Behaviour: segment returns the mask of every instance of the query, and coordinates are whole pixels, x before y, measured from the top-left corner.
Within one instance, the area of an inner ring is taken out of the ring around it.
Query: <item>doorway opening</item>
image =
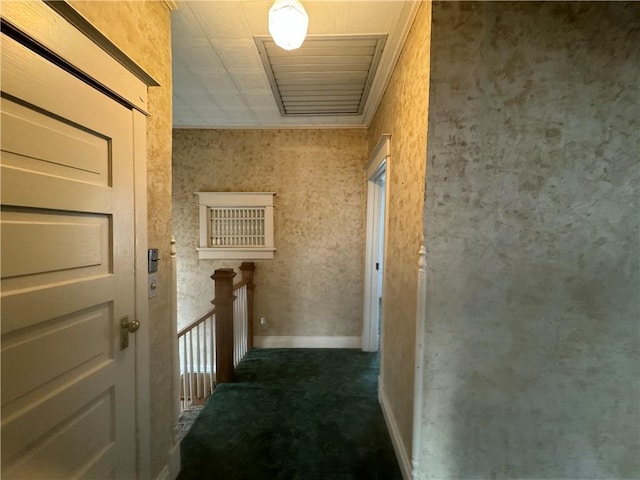
[[[372,155],[367,173],[367,220],[365,278],[365,288],[363,334],[363,350],[374,352],[381,350],[383,315],[383,297],[385,244],[387,199],[386,189],[388,174],[389,141],[390,135],[386,134],[381,137]]]

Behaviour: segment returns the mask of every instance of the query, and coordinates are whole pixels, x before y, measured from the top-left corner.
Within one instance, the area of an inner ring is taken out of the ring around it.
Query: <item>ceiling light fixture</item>
[[[302,4],[297,0],[276,0],[269,10],[269,31],[275,43],[282,48],[286,50],[292,50],[300,47],[306,36],[308,25],[308,16]]]

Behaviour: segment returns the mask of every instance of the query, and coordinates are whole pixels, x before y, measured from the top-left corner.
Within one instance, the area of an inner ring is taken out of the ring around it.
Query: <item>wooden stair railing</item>
[[[198,404],[211,395],[215,381],[215,308],[214,308],[178,332],[178,337],[181,375],[180,380],[180,406],[182,410],[193,404]]]
[[[216,381],[220,383],[227,383],[232,381],[233,377],[233,344],[234,340],[233,329],[233,304],[234,300],[233,289],[233,279],[236,275],[231,268],[224,268],[222,269],[217,269],[211,277],[215,283],[215,296],[213,302],[217,313],[215,325],[216,341]]]
[[[235,367],[253,345],[253,304],[255,285],[253,281],[255,266],[254,262],[243,262],[240,268],[242,274],[241,281],[234,285],[233,280],[236,274],[229,268],[217,269],[211,277],[215,283],[215,297],[212,301],[214,308],[200,317],[177,333],[180,359],[180,406],[182,411],[192,404],[204,403],[217,384],[233,381]]]
[[[252,262],[243,262],[240,267],[239,267],[242,273],[242,282],[240,283],[246,284],[247,323],[247,345],[246,349],[250,351],[253,347],[254,323],[254,296],[255,284],[253,280],[254,278],[255,264]]]

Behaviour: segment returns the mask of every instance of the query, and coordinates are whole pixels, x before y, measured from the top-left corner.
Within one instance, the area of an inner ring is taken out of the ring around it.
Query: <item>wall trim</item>
[[[360,336],[318,336],[254,336],[254,346],[257,348],[356,348],[360,349],[362,340]]]
[[[152,77],[148,72],[132,59],[69,3],[63,2],[44,0],[47,5],[95,43],[126,69],[148,86],[160,86],[159,82]]]
[[[46,2],[2,2],[2,18],[9,26],[8,31],[16,31],[30,38],[45,49],[49,59],[61,60],[85,81],[89,80],[92,86],[113,96],[126,105],[148,114],[148,99],[147,86],[158,86],[157,82],[131,60],[66,2],[50,1]]]
[[[181,457],[180,442],[178,441],[171,447],[167,455],[168,462],[163,468],[158,475],[157,480],[176,480],[180,472],[181,461]]]
[[[387,397],[381,383],[379,383],[378,392],[378,398],[383,414],[387,426],[401,471],[404,480],[413,480],[411,464],[408,454],[402,442],[398,426],[389,404]]]
[[[357,123],[359,124],[341,124],[319,125],[307,124],[301,125],[285,124],[281,124],[265,126],[253,124],[240,124],[231,126],[227,125],[218,125],[214,124],[205,126],[199,125],[178,125],[173,127],[174,130],[178,130],[182,129],[187,130],[209,130],[213,129],[220,130],[305,130],[309,129],[320,130],[367,130],[369,126]]]
[[[388,73],[381,85],[381,94],[375,107],[365,123],[367,128],[370,127],[377,114],[397,66],[403,51],[406,42],[416,17],[419,8],[423,2],[419,1],[406,2],[399,17],[407,21],[398,22],[396,29],[399,33],[399,41],[394,45],[387,45],[387,49],[392,51],[391,57],[394,61],[388,65]]]
[[[135,307],[136,317],[140,322],[141,326],[135,337],[135,346],[136,382],[135,386],[136,400],[136,408],[138,463],[137,474],[139,478],[150,477],[152,468],[151,447],[152,442],[151,435],[150,346],[150,337],[147,260],[148,237],[147,226],[148,222],[147,199],[147,146],[146,141],[147,119],[140,111],[132,110],[134,121],[134,207],[135,229]]]
[[[164,2],[169,10],[172,11],[179,9],[179,6],[176,0],[164,0]]]
[[[157,478],[157,480],[171,480],[171,477],[169,471],[169,467],[168,465],[164,465],[166,466],[162,469]]]
[[[414,478],[418,476],[420,469],[420,450],[422,442],[422,416],[424,385],[424,370],[425,360],[424,347],[426,312],[427,282],[427,259],[423,233],[418,254],[418,271],[416,317],[416,335],[414,379],[413,420],[412,446],[411,459]]]
[[[365,272],[364,283],[362,332],[362,350],[367,351],[382,351],[383,335],[378,338],[380,313],[379,297],[378,292],[384,292],[384,277],[386,257],[386,245],[388,218],[388,198],[386,194],[389,175],[390,140],[391,134],[385,133],[381,135],[371,154],[367,174],[366,231],[365,246]],[[382,265],[378,266],[382,269],[382,280],[375,266],[382,256]],[[381,222],[380,211],[384,212],[384,217]],[[380,242],[381,238],[383,241],[382,252]],[[387,180],[381,180],[386,175]]]
[[[169,470],[169,480],[175,480],[178,476],[181,469],[181,444],[178,440],[174,445],[170,451],[168,456],[169,458],[169,462],[168,466]]]
[[[180,361],[178,341],[176,337],[172,342],[173,380],[173,420],[174,432],[179,421],[181,409],[180,400]],[[171,303],[172,328],[177,331],[177,260],[176,241],[174,235],[171,235],[170,259],[171,271],[171,293],[170,291]],[[181,461],[180,452],[180,440],[174,437],[174,444],[168,454],[168,465],[170,473],[170,480],[175,480],[180,472]]]

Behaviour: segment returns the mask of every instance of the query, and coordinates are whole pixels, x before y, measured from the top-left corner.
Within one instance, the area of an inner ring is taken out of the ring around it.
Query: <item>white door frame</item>
[[[363,351],[378,351],[381,346],[378,341],[378,334],[380,309],[378,292],[383,291],[386,256],[386,241],[380,242],[381,234],[384,240],[387,236],[388,197],[380,183],[381,178],[386,175],[385,183],[388,184],[389,176],[390,134],[383,134],[372,152],[367,170],[367,216],[365,255],[364,317],[363,322],[362,347]],[[379,275],[375,267],[380,257],[380,243],[384,243],[381,268],[383,273],[382,278],[383,285],[379,285]],[[384,207],[384,218],[382,224],[380,220],[380,211]]]
[[[134,215],[135,229],[135,295],[136,315],[140,323],[140,328],[134,337],[136,348],[136,373],[135,377],[136,385],[136,425],[137,471],[138,478],[151,478],[151,451],[150,438],[151,426],[150,371],[149,357],[150,353],[149,336],[148,263],[147,249],[148,245],[147,222],[147,160],[146,137],[146,116],[134,110],[134,195],[135,211]]]
[[[131,60],[66,2],[56,2],[55,9],[43,2],[9,2],[2,5],[2,17],[68,63],[112,93],[117,99],[131,107],[134,118],[134,190],[135,258],[135,316],[141,325],[135,336],[135,371],[137,478],[150,478],[151,473],[150,438],[150,393],[149,338],[147,284],[147,182],[146,117],[148,110],[147,86],[160,85]]]

